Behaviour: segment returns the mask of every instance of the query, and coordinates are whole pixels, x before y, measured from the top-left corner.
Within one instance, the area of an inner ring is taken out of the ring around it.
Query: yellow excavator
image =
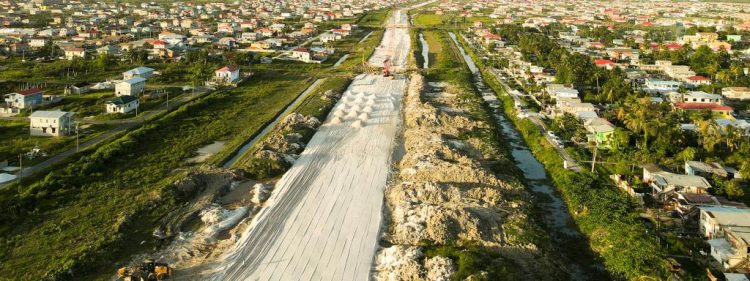
[[[119,280],[124,281],[151,281],[166,280],[172,276],[172,268],[168,264],[156,262],[152,259],[146,259],[140,266],[134,267],[121,267],[117,272]]]

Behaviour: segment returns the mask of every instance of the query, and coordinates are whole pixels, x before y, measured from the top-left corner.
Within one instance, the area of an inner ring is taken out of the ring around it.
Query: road
[[[283,112],[278,115],[272,122],[268,124],[254,137],[237,150],[230,159],[223,164],[223,168],[232,168],[236,162],[244,156],[244,154],[266,135],[274,129],[278,123],[284,119],[291,111],[295,109],[300,102],[304,101],[307,96],[321,83],[326,79],[324,78],[320,78],[313,82],[308,88],[295,98],[295,100],[286,107]]]
[[[210,278],[195,277],[196,280],[368,280],[377,248],[382,222],[383,194],[389,176],[397,135],[400,131],[401,120],[400,107],[407,80],[403,77],[391,79],[378,75],[364,74],[356,77],[323,124],[312,138],[299,158],[278,182],[272,195],[236,243],[221,259],[223,263],[216,268],[216,274]],[[409,53],[409,33],[389,29],[392,34],[403,34],[404,38],[397,36],[385,36],[381,48],[377,48],[369,63],[374,63],[387,54],[399,59]],[[396,22],[406,21],[405,12],[397,11],[394,15]]]
[[[177,107],[194,99],[202,96],[211,91],[206,88],[199,88],[195,94],[185,94],[170,102],[168,107],[166,103],[159,107],[141,114],[137,117],[120,120],[112,120],[111,124],[116,124],[115,128],[111,129],[103,134],[81,143],[78,148],[72,148],[55,155],[48,159],[33,166],[24,168],[15,175],[19,178],[22,178],[34,174],[62,161],[81,150],[94,146],[136,126],[144,122],[152,119],[167,111]]]

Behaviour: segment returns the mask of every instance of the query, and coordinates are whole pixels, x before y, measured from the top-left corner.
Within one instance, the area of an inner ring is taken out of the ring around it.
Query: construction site
[[[214,261],[192,269],[184,269],[178,280],[363,280],[369,278],[381,233],[383,218],[383,197],[389,178],[394,157],[398,157],[397,140],[401,130],[401,106],[408,79],[401,73],[406,67],[409,51],[408,14],[403,10],[394,10],[388,22],[381,42],[367,62],[370,69],[376,70],[356,77],[287,172],[275,184],[269,197],[265,201],[256,200],[255,215],[247,219],[243,231],[234,233],[234,238],[221,242],[221,256]],[[223,210],[224,214],[213,222],[219,225],[236,225],[238,221],[222,223],[234,213],[246,217],[248,210],[239,208],[232,211]]]
[[[510,268],[506,276],[531,280],[554,280],[560,273],[559,266],[536,243],[524,240],[525,233],[536,227],[529,215],[531,195],[518,180],[495,173],[486,163],[488,159],[502,155],[498,144],[478,136],[464,137],[478,131],[496,130],[489,123],[471,116],[465,100],[471,93],[445,82],[429,82],[419,73],[409,73],[410,48],[409,16],[406,10],[394,10],[386,23],[382,41],[364,65],[365,73],[357,75],[346,90],[339,94],[327,93],[326,97],[338,100],[323,121],[291,113],[278,125],[287,135],[274,134],[265,141],[264,149],[255,153],[260,157],[275,157],[291,165],[279,180],[256,182],[241,180],[228,170],[206,170],[207,177],[219,177],[209,185],[227,188],[221,197],[216,197],[195,208],[200,227],[190,232],[181,232],[177,239],[157,254],[162,262],[159,273],[146,262],[139,267],[120,272],[184,280],[450,280],[459,267],[455,256],[435,254],[425,245],[456,245],[471,240],[474,246],[492,252],[493,264]],[[287,129],[301,126],[316,131],[306,144]]]

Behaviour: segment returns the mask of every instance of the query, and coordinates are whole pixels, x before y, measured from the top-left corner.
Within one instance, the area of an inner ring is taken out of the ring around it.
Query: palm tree
[[[743,137],[742,135],[742,131],[736,127],[731,125],[727,125],[725,129],[724,135],[725,143],[727,148],[730,152],[734,152],[739,146],[740,142],[741,142]]]
[[[713,152],[716,145],[722,142],[722,137],[720,129],[718,125],[712,120],[701,120],[696,123],[703,147],[709,152]]]

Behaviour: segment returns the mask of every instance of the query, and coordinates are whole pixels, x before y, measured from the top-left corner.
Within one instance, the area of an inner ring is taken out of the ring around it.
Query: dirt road
[[[228,251],[212,280],[368,280],[374,256],[377,249],[382,217],[383,192],[389,175],[396,137],[401,126],[400,107],[406,84],[406,78],[391,78],[368,74],[356,78],[290,170],[279,181],[265,208],[258,214],[234,247]],[[393,58],[393,68],[404,68],[409,49],[406,11],[395,11],[381,45],[368,62],[373,65],[382,64],[382,59],[387,56]]]

